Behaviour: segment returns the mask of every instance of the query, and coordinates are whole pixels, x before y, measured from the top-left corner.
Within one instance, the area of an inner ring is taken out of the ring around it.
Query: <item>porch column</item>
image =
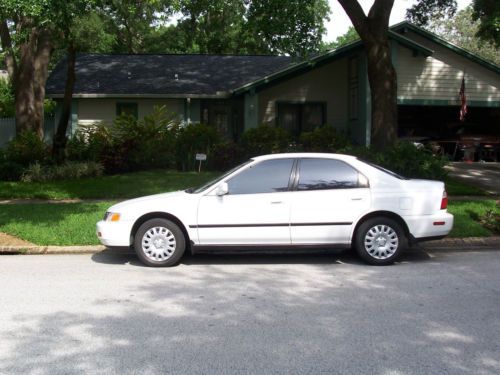
[[[245,94],[244,99],[244,131],[251,128],[255,128],[259,125],[258,123],[259,119],[258,118],[258,94],[254,92],[250,92]]]

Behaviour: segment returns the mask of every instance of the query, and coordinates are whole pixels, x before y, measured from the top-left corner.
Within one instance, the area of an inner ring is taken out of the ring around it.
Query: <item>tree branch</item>
[[[343,8],[350,19],[354,27],[362,39],[368,37],[370,32],[367,23],[367,18],[363,10],[358,1],[348,0],[337,0]]]
[[[375,0],[368,14],[368,18],[370,23],[370,27],[372,32],[376,32],[378,34],[382,32],[387,32],[389,23],[390,16],[394,2],[394,0]]]

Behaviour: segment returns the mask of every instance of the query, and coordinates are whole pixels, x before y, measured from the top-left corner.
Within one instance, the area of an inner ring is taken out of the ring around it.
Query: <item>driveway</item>
[[[67,374],[80,373],[103,374],[371,374],[500,374],[500,251],[429,254],[416,250],[406,254],[399,265],[384,267],[368,267],[348,253],[320,255],[260,255],[244,256],[218,255],[189,257],[179,266],[169,269],[144,268],[131,255],[106,252],[92,255],[2,256],[0,261],[0,374]]]
[[[476,163],[454,162],[446,167],[450,176],[461,180],[467,183],[482,189],[493,195],[500,196],[500,163]]]

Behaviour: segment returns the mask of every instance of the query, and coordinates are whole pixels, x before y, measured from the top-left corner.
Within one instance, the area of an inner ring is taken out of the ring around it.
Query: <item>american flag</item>
[[[465,91],[465,77],[463,77],[459,94],[460,102],[461,100],[460,115],[460,121],[465,121],[465,116],[467,113],[467,101]]]

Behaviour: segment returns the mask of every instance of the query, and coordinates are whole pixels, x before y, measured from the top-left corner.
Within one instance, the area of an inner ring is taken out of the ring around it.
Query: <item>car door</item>
[[[261,244],[280,245],[287,245],[291,243],[289,222],[290,218],[290,196],[289,187],[291,174],[295,160],[291,158],[266,160],[255,163],[243,168],[241,172],[231,177],[226,181],[228,188],[228,193],[224,195],[216,195],[215,190],[208,193],[200,199],[198,210],[198,237],[200,245],[256,245]]]
[[[296,175],[295,190],[292,194],[291,203],[291,230],[292,244],[350,244],[350,234],[354,222],[360,215],[368,210],[370,206],[370,192],[367,179],[349,164],[341,160],[322,158],[304,158],[299,161]]]

